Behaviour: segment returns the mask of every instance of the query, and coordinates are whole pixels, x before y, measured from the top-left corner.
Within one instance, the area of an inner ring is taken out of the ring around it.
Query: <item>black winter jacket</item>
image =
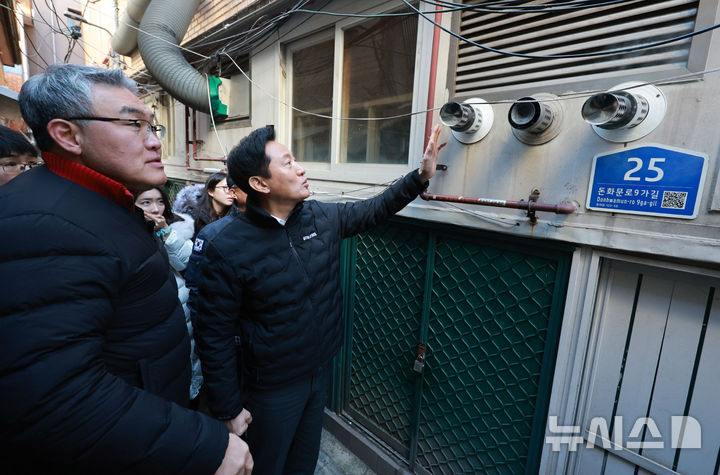
[[[138,210],[134,212],[41,166],[25,173],[0,189],[0,283],[0,455],[4,473],[213,473],[221,463],[228,441],[228,430],[218,421],[180,406],[188,404],[189,370],[189,339],[174,279],[170,273],[167,257]]]
[[[377,197],[364,201],[345,203],[323,203],[312,200],[298,203],[283,226],[250,199],[245,213],[231,219],[225,218],[203,229],[198,236],[190,266],[198,265],[198,269],[188,269],[191,292],[195,335],[209,396],[210,410],[220,419],[234,418],[242,409],[241,378],[246,388],[269,388],[281,386],[308,375],[329,361],[338,350],[342,337],[340,270],[340,247],[343,239],[365,231],[403,208],[425,188],[417,172],[413,171]],[[242,359],[242,375],[237,369],[238,356]],[[235,335],[242,351],[237,354]]]

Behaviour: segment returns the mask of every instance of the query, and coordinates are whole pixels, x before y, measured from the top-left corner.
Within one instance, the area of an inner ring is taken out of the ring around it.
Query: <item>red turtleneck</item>
[[[134,196],[125,186],[118,182],[101,174],[94,170],[76,162],[64,158],[50,152],[43,152],[42,157],[45,162],[47,168],[54,173],[60,176],[75,182],[88,189],[97,193],[130,210],[134,210]]]

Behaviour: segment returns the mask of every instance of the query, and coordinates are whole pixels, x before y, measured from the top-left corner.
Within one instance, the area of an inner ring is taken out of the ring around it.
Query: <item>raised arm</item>
[[[337,205],[341,227],[341,233],[343,237],[349,237],[365,231],[376,225],[383,220],[395,214],[417,197],[428,186],[428,181],[435,173],[439,152],[446,144],[437,144],[441,126],[437,125],[433,129],[419,169],[411,172],[379,195],[370,199],[354,202],[344,203]]]

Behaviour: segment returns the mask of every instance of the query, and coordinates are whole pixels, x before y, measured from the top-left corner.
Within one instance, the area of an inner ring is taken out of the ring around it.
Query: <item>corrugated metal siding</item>
[[[593,440],[594,447],[579,445],[573,473],[639,474],[654,473],[668,474],[673,473],[702,474],[718,473],[720,461],[720,413],[717,409],[717,390],[720,383],[720,373],[717,368],[719,352],[717,343],[720,332],[720,279],[615,261],[606,261],[599,295],[596,303],[599,322],[598,345],[592,358],[591,381],[588,391],[580,399],[588,402],[582,427],[582,437],[588,437],[592,418],[601,418],[608,423],[609,439],[619,440],[624,450],[604,449],[600,440]],[[702,435],[689,424],[684,444],[691,444],[701,435],[701,448],[683,448],[674,442],[679,426],[672,418],[690,416],[700,424]],[[639,418],[651,418],[654,424],[640,433],[633,433]],[[646,470],[636,468],[636,463],[642,463]],[[636,459],[636,454],[641,454],[646,460]],[[637,447],[642,441],[647,446]]]
[[[549,13],[482,13],[463,11],[459,34],[477,43],[501,50],[534,55],[562,55],[624,48],[670,38],[693,31],[699,0],[667,0],[654,2],[640,1],[624,2],[620,4]],[[463,41],[459,42],[455,83],[455,95],[494,91],[538,83],[567,83],[593,78],[621,70],[626,71],[646,72],[687,66],[691,38],[627,54],[578,58],[564,58],[542,59],[515,57],[489,52]],[[557,2],[533,2],[522,3],[550,5]],[[464,2],[471,5],[480,2]]]

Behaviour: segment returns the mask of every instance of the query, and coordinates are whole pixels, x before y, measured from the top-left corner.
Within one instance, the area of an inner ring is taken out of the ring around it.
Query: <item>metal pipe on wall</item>
[[[226,157],[218,158],[197,157],[197,136],[196,115],[196,111],[192,110],[192,116],[189,107],[185,106],[184,109],[185,141],[186,154],[185,165],[186,170],[203,172],[207,173],[209,169],[203,168],[191,167],[190,163],[191,157],[190,146],[192,142],[193,149],[192,154],[192,159],[195,161],[213,161],[226,162]],[[190,117],[192,117],[193,124],[193,140],[190,140]]]
[[[470,204],[478,205],[519,209],[530,211],[534,211],[553,212],[557,214],[571,214],[576,211],[576,207],[571,203],[563,203],[555,204],[539,203],[531,201],[521,201],[501,200],[485,198],[435,194],[433,193],[423,192],[420,196],[423,200],[430,201],[443,201]]]

